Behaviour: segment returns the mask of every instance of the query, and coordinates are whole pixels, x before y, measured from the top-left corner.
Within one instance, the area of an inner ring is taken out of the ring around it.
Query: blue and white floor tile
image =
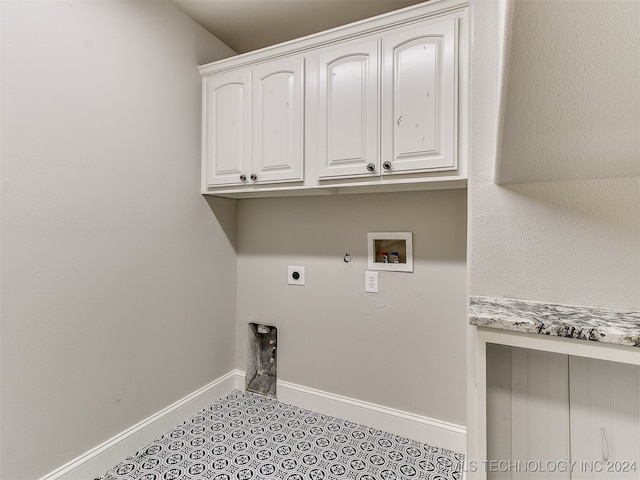
[[[203,410],[103,475],[99,480],[363,480],[461,480],[464,460],[462,454],[428,445],[351,422],[313,412],[257,395],[235,391]]]

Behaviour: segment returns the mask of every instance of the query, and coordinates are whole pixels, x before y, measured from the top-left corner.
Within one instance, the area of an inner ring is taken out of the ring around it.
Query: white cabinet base
[[[640,367],[621,363],[577,357],[571,357],[569,374],[571,397],[571,439],[572,459],[578,463],[572,476],[572,480],[597,480],[601,479],[622,480],[636,480],[640,479],[640,419]]]
[[[470,364],[468,391],[469,409],[468,413],[467,479],[472,480],[492,478],[507,479],[534,478],[547,478],[547,472],[529,477],[514,476],[514,467],[501,476],[492,477],[499,466],[488,461],[488,454],[504,456],[513,455],[509,450],[513,442],[502,437],[498,443],[488,446],[487,431],[512,431],[506,425],[516,413],[510,395],[505,393],[505,370],[510,383],[511,371],[499,360],[488,358],[486,349],[499,347],[498,351],[504,360],[508,354],[501,348],[518,347],[533,352],[568,355],[575,364],[566,374],[565,385],[570,385],[568,411],[570,428],[569,436],[590,444],[596,455],[603,455],[599,423],[603,423],[602,410],[612,426],[603,428],[610,434],[616,430],[615,424],[622,422],[626,427],[619,430],[633,433],[619,433],[622,437],[608,436],[610,464],[597,463],[598,457],[581,465],[579,457],[584,456],[580,441],[571,441],[570,455],[576,455],[576,464],[564,464],[565,469],[573,470],[571,478],[639,480],[640,476],[640,453],[637,446],[639,424],[640,396],[638,389],[640,370],[640,350],[636,347],[625,346],[469,326],[469,347],[474,359]],[[533,467],[541,465],[543,461],[551,460],[550,468],[564,466],[556,453],[550,458],[534,459]],[[586,470],[608,468],[627,470],[608,477],[605,471],[591,472],[591,476],[579,476]],[[590,428],[592,432],[595,424],[595,433],[589,441],[583,428]],[[507,419],[501,411],[508,403],[511,410]],[[583,383],[590,376],[591,392]],[[584,366],[590,364],[592,372],[587,374]],[[496,378],[496,361],[501,365]],[[609,373],[593,373],[595,368]],[[603,398],[618,398],[608,403]],[[636,416],[630,413],[634,407]],[[585,422],[591,422],[592,426],[588,427]],[[554,367],[554,376],[559,370]],[[569,382],[572,373],[575,378]],[[549,392],[552,397],[558,393]],[[488,376],[488,368],[493,370]],[[523,410],[531,409],[531,404]],[[582,405],[592,405],[585,409]],[[488,417],[492,423],[489,428]],[[497,399],[497,403],[488,404]],[[630,458],[621,458],[621,454]]]

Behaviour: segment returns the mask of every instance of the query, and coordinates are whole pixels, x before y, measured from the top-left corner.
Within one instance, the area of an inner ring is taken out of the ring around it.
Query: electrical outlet
[[[378,288],[378,271],[365,271],[365,292],[374,293],[378,293],[379,289]]]
[[[288,266],[288,285],[294,285],[305,286],[305,266]]]

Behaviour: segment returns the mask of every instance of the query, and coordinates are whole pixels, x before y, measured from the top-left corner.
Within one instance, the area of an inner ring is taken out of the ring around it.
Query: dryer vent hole
[[[277,328],[273,326],[263,324],[249,323],[248,342],[248,354],[245,385],[247,391],[267,396],[272,398],[276,398],[277,367]]]

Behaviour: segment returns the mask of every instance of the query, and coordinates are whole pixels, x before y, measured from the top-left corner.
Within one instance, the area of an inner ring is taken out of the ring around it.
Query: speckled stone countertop
[[[469,322],[473,325],[511,331],[579,339],[614,344],[640,347],[640,312],[544,303],[511,299],[475,296],[470,298]]]

